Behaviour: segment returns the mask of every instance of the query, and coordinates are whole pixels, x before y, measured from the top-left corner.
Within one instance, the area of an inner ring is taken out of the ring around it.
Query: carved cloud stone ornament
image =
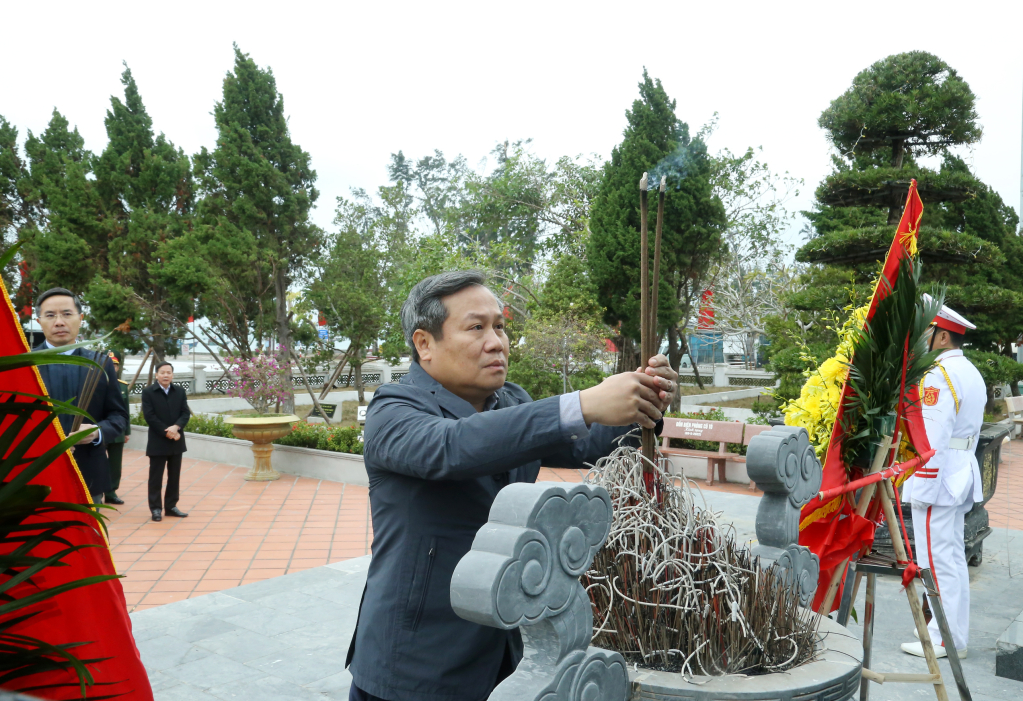
[[[490,696],[490,701],[624,701],[628,688],[628,673],[621,654],[589,646],[593,624],[591,603],[579,581],[609,534],[612,515],[611,499],[602,487],[543,482],[534,484],[513,484],[501,490],[492,506],[488,523],[478,531],[471,549],[458,563],[451,579],[451,602],[456,615],[476,623],[508,630],[520,627],[524,645],[524,657],[515,672],[498,686]]]
[[[804,428],[775,426],[751,439],[747,452],[747,473],[765,493],[759,506],[756,521],[756,531],[759,544],[753,548],[753,554],[760,557],[763,565],[774,564],[787,573],[788,581],[799,589],[801,605],[808,606],[816,589],[819,573],[819,558],[804,546],[798,546],[800,511],[820,490],[822,478],[822,468]]]

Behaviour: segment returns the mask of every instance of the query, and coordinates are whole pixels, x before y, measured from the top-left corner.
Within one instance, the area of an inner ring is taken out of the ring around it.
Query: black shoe
[[[167,510],[167,515],[182,518],[189,516],[187,513],[183,512],[177,507],[173,507]]]
[[[106,494],[104,500],[106,504],[122,505],[125,503],[123,499],[119,498],[114,492],[109,492],[111,493]]]
[[[160,509],[152,509],[152,521],[162,521],[162,514]]]

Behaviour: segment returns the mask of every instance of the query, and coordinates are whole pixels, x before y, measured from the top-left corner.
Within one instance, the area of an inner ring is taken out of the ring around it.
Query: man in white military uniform
[[[921,385],[922,412],[926,431],[934,456],[906,481],[902,499],[910,501],[915,534],[916,560],[920,566],[930,568],[934,576],[953,641],[961,659],[967,655],[970,595],[964,539],[964,516],[984,495],[975,451],[982,425],[987,388],[979,372],[960,350],[966,331],[977,327],[947,307],[943,307],[931,326],[931,349],[943,349],[934,368],[927,373]],[[927,627],[938,658],[947,656],[944,646],[951,643],[942,639],[935,616]],[[902,651],[924,657],[921,642],[902,643]]]

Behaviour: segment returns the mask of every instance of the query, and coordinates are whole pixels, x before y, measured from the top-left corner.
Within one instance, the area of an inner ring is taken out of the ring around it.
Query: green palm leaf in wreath
[[[847,468],[853,466],[865,467],[869,464],[871,447],[881,441],[881,419],[894,415],[904,394],[920,382],[933,365],[941,351],[928,351],[927,329],[943,304],[943,291],[928,300],[923,300],[920,285],[921,262],[908,256],[901,261],[899,275],[893,288],[882,275],[879,282],[886,296],[878,302],[873,319],[855,334],[848,381],[851,391],[845,401],[843,416],[844,449],[843,460]],[[903,380],[903,354],[906,350],[905,375]]]
[[[75,513],[86,515],[105,531],[105,518],[99,511],[103,506],[46,501],[51,491],[48,486],[30,483],[59,456],[91,431],[76,433],[40,455],[32,455],[33,446],[59,414],[89,415],[72,404],[36,395],[9,391],[0,393],[0,495],[0,688],[17,688],[17,681],[42,672],[69,670],[76,674],[78,682],[25,687],[17,690],[29,692],[76,686],[80,697],[97,701],[114,697],[109,695],[88,695],[89,689],[109,685],[96,682],[87,665],[103,661],[98,659],[79,659],[73,650],[92,641],[56,645],[14,632],[18,627],[41,612],[28,610],[64,592],[119,577],[115,575],[99,575],[79,579],[46,588],[33,579],[50,568],[68,566],[64,559],[79,550],[102,546],[90,544],[74,545],[61,534],[72,528],[89,528],[89,522],[66,517]],[[89,359],[47,350],[0,357],[0,372],[48,363],[100,366]]]

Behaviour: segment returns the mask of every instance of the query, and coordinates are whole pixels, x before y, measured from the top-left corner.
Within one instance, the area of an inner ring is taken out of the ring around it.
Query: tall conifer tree
[[[21,192],[21,184],[26,175],[26,165],[20,154],[17,142],[18,130],[0,115],[0,251],[6,251],[8,247],[15,244],[19,237],[19,230],[26,225],[27,207]],[[19,289],[15,267],[17,262],[13,261],[0,272],[9,291],[13,296]],[[18,304],[19,300],[15,299],[16,308],[22,306]]]
[[[121,341],[137,349],[140,341],[152,347],[155,361],[162,361],[180,334],[177,322],[184,322],[192,314],[194,306],[188,278],[174,262],[172,243],[190,229],[193,189],[190,162],[186,155],[167,140],[163,133],[154,135],[152,118],[148,115],[131,72],[126,66],[122,76],[124,100],[113,97],[105,121],[109,141],[103,153],[95,160],[96,186],[106,213],[103,223],[106,242],[105,254],[86,295],[92,320],[100,327],[110,329],[130,319],[131,333]]]
[[[640,274],[640,233],[639,182],[643,172],[650,172],[650,229],[653,233],[660,175],[667,175],[657,333],[668,332],[672,365],[677,367],[682,355],[685,329],[702,289],[701,278],[723,252],[722,234],[728,222],[721,199],[713,193],[711,161],[702,138],[690,138],[688,126],[675,115],[676,101],[669,98],[659,80],[651,79],[644,69],[639,98],[626,113],[627,123],[622,143],[612,150],[611,159],[604,166],[602,179],[592,207],[587,258],[600,305],[606,309],[605,321],[612,326],[621,323],[622,339],[639,340]],[[622,358],[626,365],[636,366],[632,358]]]
[[[63,114],[55,110],[46,129],[38,138],[29,130],[25,145],[29,165],[21,187],[29,213],[29,223],[23,233],[26,278],[24,282],[35,294],[52,286],[62,286],[82,295],[98,270],[106,249],[106,238],[103,226],[105,211],[92,176],[93,154],[84,148],[84,141],[76,128],[72,129]]]
[[[274,330],[279,344],[289,351],[292,347],[291,313],[288,308],[287,294],[294,283],[306,274],[310,258],[320,247],[322,233],[308,218],[318,194],[313,185],[317,176],[310,166],[310,156],[291,140],[283,103],[271,69],[260,69],[251,58],[235,46],[235,68],[224,79],[224,99],[214,107],[214,116],[218,133],[217,146],[211,153],[204,148],[195,158],[203,193],[200,210],[205,223],[212,230],[219,228],[231,233],[257,269],[269,269],[274,309]],[[293,412],[293,394],[282,409]],[[287,386],[290,394],[290,370]]]

